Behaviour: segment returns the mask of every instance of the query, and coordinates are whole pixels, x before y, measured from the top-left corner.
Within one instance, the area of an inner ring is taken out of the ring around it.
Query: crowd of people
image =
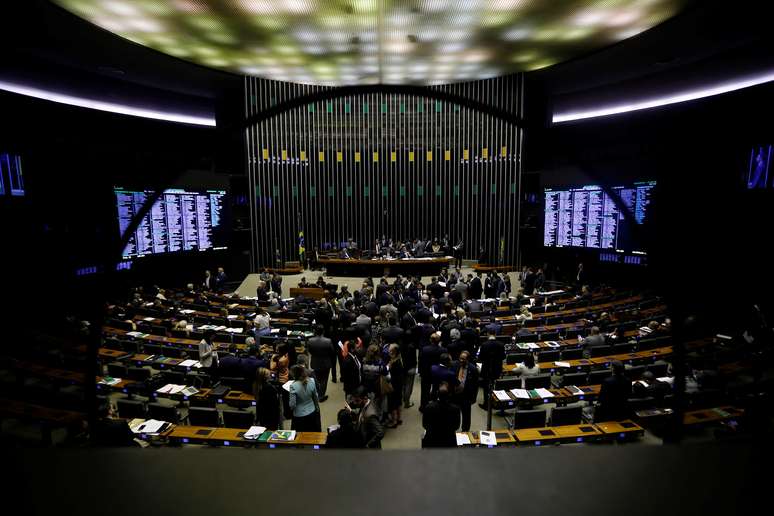
[[[516,321],[522,323],[515,333],[515,337],[533,334],[524,322],[532,318],[531,307],[540,307],[547,301],[539,295],[531,299],[522,287],[513,295],[509,274],[489,273],[462,274],[459,268],[444,270],[426,284],[418,277],[379,278],[377,285],[368,277],[354,293],[346,287],[332,289],[321,275],[313,286],[302,277],[299,287],[321,287],[324,296],[318,300],[297,297],[291,308],[298,313],[298,323],[313,327],[313,336],[307,339],[303,353],[298,353],[286,327],[272,328],[272,320],[289,308],[281,301],[282,278],[263,269],[257,289],[255,314],[245,321],[247,352],[241,355],[219,352],[213,342],[214,331],[206,330],[199,344],[199,361],[213,379],[243,377],[255,396],[256,424],[278,430],[289,419],[291,429],[299,431],[322,431],[320,404],[328,400],[329,383],[341,382],[346,404],[337,414],[338,427],[331,430],[329,446],[352,447],[379,447],[385,432],[402,425],[402,412],[411,409],[414,384],[419,383],[419,408],[425,433],[421,443],[425,447],[454,445],[454,432],[471,430],[471,409],[483,387],[482,409],[487,410],[493,382],[501,376],[506,353],[505,343],[496,338],[503,326],[493,319],[479,324],[477,317],[504,305],[514,309]],[[615,320],[605,313],[587,322],[591,329],[584,341],[584,355],[615,336]],[[222,268],[214,278],[207,273],[200,289],[191,284],[183,295],[209,304],[207,292],[226,279]],[[134,291],[127,307],[144,305],[149,293],[159,306],[168,306],[165,290],[154,288],[154,292]],[[541,373],[534,356],[530,354],[512,370],[514,375],[523,378]],[[612,381],[599,398],[611,406],[632,392],[621,393],[622,382]],[[525,269],[518,279],[534,291],[540,284],[540,270]],[[184,332],[189,323],[180,316],[174,326]],[[222,317],[229,317],[227,308],[219,307]],[[614,364],[615,380],[623,374]],[[587,287],[577,297],[590,296]],[[652,331],[663,331],[657,322]]]

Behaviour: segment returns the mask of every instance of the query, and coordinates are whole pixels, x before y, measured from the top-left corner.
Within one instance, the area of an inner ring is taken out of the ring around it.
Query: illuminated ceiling
[[[57,4],[107,30],[147,47],[210,67],[272,79],[322,85],[385,84],[437,84],[487,78],[520,71],[537,70],[636,35],[673,16],[694,0],[53,0]]]

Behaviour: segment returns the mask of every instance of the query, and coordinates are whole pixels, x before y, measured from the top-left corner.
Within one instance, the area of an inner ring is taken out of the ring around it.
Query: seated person
[[[525,388],[526,381],[524,377],[540,375],[540,367],[535,361],[534,354],[529,353],[525,358],[523,363],[519,363],[512,371],[513,375],[522,378],[521,389]]]
[[[355,428],[356,422],[351,411],[347,409],[342,409],[337,413],[338,428],[329,433],[325,444],[326,448],[364,448],[365,444],[364,435]]]
[[[108,402],[99,405],[97,412],[97,418],[94,428],[90,429],[94,439],[94,443],[98,446],[134,446],[139,444],[129,427],[128,420],[115,418],[112,405]]]
[[[659,381],[656,379],[654,374],[650,371],[645,371],[642,375],[641,380],[634,382],[632,386],[632,393],[634,397],[641,398],[652,397],[658,399],[663,399],[663,397],[671,392],[671,386],[667,383]]]
[[[601,334],[599,327],[593,326],[590,331],[590,335],[583,340],[583,357],[587,358],[591,357],[591,349],[596,347],[605,346],[606,342],[604,335]]]
[[[304,276],[303,276],[298,284],[298,288],[310,288],[314,286],[310,284],[309,284]]]

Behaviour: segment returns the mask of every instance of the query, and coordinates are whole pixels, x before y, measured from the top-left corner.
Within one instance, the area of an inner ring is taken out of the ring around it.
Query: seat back
[[[109,376],[116,378],[128,378],[128,369],[126,365],[121,363],[109,363],[107,366],[107,372]]]
[[[509,390],[521,387],[521,378],[502,378],[494,381],[494,390]]]
[[[524,352],[517,352],[515,353],[509,353],[506,357],[506,364],[512,365],[523,362],[526,357],[530,353]]]
[[[587,381],[588,375],[584,372],[575,372],[573,373],[567,373],[562,376],[562,385],[574,385],[578,386],[583,385],[587,385]]]
[[[581,423],[582,417],[582,406],[554,407],[551,412],[551,426],[575,425]]]
[[[216,408],[194,407],[189,407],[188,412],[188,418],[190,425],[197,426],[215,427],[220,426],[220,421],[218,412]]]
[[[127,373],[128,378],[135,381],[144,381],[150,378],[152,373],[151,369],[143,367],[129,367]]]
[[[538,409],[532,410],[520,410],[516,409],[514,416],[514,429],[533,428],[541,428],[546,426],[546,411]]]
[[[222,414],[224,426],[228,428],[248,429],[253,425],[255,416],[250,412],[242,410],[223,410]]]
[[[546,351],[537,351],[537,358],[538,362],[546,362],[555,361],[560,359],[560,351],[556,350],[550,350]]]
[[[606,378],[610,377],[612,373],[610,369],[605,369],[603,370],[591,371],[588,376],[588,380],[589,385],[597,385],[602,383]]]
[[[598,346],[592,347],[590,351],[592,358],[605,356],[613,354],[613,350],[612,346]]]
[[[581,359],[583,352],[582,348],[569,348],[561,350],[561,356],[562,360],[570,360]]]
[[[539,374],[532,376],[526,376],[524,377],[526,389],[547,388],[551,386],[551,374]]]
[[[151,403],[147,404],[148,414],[150,418],[168,422],[175,424],[179,424],[180,420],[180,415],[178,409],[173,406],[166,405],[159,403]]]
[[[118,415],[122,418],[128,419],[137,418],[144,418],[146,412],[144,403],[136,400],[122,399],[118,399],[116,403]]]

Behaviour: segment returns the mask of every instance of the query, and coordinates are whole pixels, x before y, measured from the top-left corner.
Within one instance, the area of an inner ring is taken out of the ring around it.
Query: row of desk
[[[647,350],[585,359],[576,359],[560,361],[569,364],[569,367],[560,367],[555,364],[555,361],[538,363],[541,373],[551,372],[552,373],[558,370],[563,370],[568,372],[581,371],[586,371],[596,368],[605,368],[609,367],[610,363],[617,360],[629,365],[645,364],[659,360],[662,360],[672,355],[673,351],[673,346],[666,346]],[[519,364],[505,364],[503,367],[503,374],[508,376]]]
[[[545,444],[573,443],[603,441],[625,441],[637,439],[644,434],[644,429],[630,420],[618,422],[609,422],[515,430],[504,429],[494,430],[498,446],[539,446]],[[294,441],[263,441],[244,439],[245,429],[177,425],[153,438],[175,445],[190,444],[201,444],[224,447],[287,448],[308,448],[317,449],[324,448],[327,437],[326,432],[298,432]],[[466,432],[470,443],[467,447],[477,447],[481,445],[479,432]]]

